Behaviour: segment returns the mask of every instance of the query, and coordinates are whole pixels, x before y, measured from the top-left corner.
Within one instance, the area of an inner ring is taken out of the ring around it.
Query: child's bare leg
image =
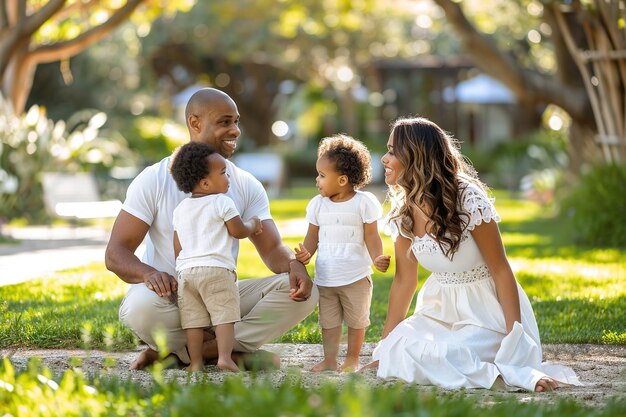
[[[323,343],[324,355],[324,359],[312,368],[311,367],[311,372],[318,372],[328,370],[337,371],[337,358],[342,329],[341,325],[337,327],[329,329],[322,329]]]
[[[365,336],[365,328],[357,329],[352,328],[348,327],[348,340],[347,353],[345,361],[339,370],[342,372],[348,372],[357,371],[359,364],[359,360],[361,348],[363,344]]]
[[[239,372],[240,370],[235,362],[233,361],[231,356],[233,348],[234,332],[234,323],[226,323],[215,326],[215,331],[218,350],[218,357],[217,366],[223,370],[235,372]]]
[[[190,372],[198,371],[202,371],[204,367],[204,363],[202,354],[203,336],[204,332],[202,328],[190,328],[186,330],[187,345],[191,362],[187,369]]]

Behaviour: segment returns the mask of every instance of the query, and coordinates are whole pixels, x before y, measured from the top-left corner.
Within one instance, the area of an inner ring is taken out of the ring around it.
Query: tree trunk
[[[11,59],[4,74],[2,81],[2,90],[10,101],[16,114],[21,114],[24,110],[29,93],[32,87],[36,65],[29,59],[27,54],[23,52],[17,52]]]

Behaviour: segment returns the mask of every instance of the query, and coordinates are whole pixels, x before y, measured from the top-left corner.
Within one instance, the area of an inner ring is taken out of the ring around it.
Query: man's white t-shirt
[[[239,216],[238,212],[232,199],[224,194],[214,194],[200,197],[192,197],[184,199],[175,209],[173,215],[173,226],[181,245],[181,251],[176,260],[176,269],[178,273],[185,269],[200,266],[222,267],[235,272],[236,264],[232,254],[232,247],[236,240],[228,232],[225,222]]]
[[[364,240],[364,224],[376,222],[382,215],[382,206],[375,196],[369,192],[358,191],[350,200],[343,202],[334,202],[328,198],[318,195],[311,200],[307,207],[307,222],[319,227],[317,255],[315,265],[315,283],[320,286],[334,287],[348,285],[374,273],[371,267],[372,262]]]
[[[159,270],[175,276],[176,272],[173,243],[173,212],[180,202],[191,195],[179,190],[169,170],[171,156],[143,170],[133,181],[129,187],[122,209],[132,215],[138,218],[150,226],[145,242],[147,247],[141,261]],[[261,183],[249,173],[237,167],[231,162],[227,160],[227,172],[231,179],[230,187],[226,195],[232,198],[239,213],[244,221],[256,216],[261,220],[271,219],[268,197]],[[237,260],[239,241],[236,240],[232,248],[233,259]]]

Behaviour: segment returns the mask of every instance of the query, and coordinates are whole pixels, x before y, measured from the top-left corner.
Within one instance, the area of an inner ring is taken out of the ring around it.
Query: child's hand
[[[374,264],[375,268],[381,272],[386,272],[390,264],[390,256],[383,255],[379,255],[374,261]]]
[[[256,216],[254,216],[250,220],[254,223],[252,235],[259,235],[261,232],[262,234],[263,229],[261,220]]]
[[[304,247],[302,243],[299,243],[299,247],[294,248],[296,257],[296,259],[304,265],[306,265],[310,262],[311,255],[308,250]]]

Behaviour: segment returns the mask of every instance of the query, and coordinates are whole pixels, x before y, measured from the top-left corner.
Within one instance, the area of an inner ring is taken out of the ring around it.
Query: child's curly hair
[[[342,134],[338,134],[333,136],[324,138],[321,142],[318,148],[318,159],[323,157],[327,158],[335,164],[335,169],[342,175],[346,175],[351,185],[356,189],[358,189],[370,183],[372,179],[372,173],[370,153],[365,145],[361,142],[349,136]]]
[[[186,193],[190,193],[202,179],[206,177],[210,172],[210,167],[208,157],[217,152],[214,148],[205,143],[201,142],[192,141],[176,149],[173,154],[170,169],[171,174],[179,189]]]

